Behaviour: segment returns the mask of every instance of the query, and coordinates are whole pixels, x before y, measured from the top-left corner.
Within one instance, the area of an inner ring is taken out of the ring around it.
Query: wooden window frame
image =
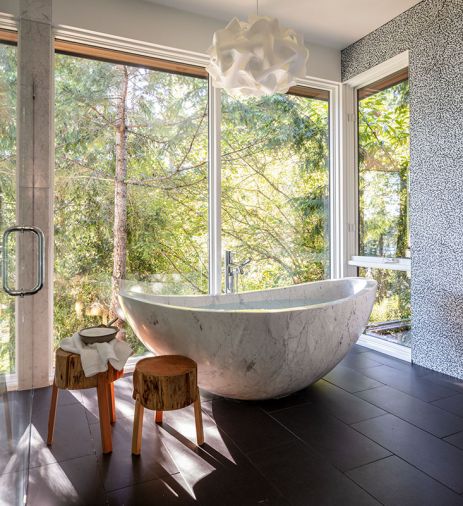
[[[197,66],[141,55],[88,45],[67,41],[57,38],[55,41],[55,52],[72,56],[88,58],[96,60],[119,64],[125,64],[137,67],[141,67],[153,70],[178,74],[205,79],[209,78],[205,68]]]
[[[18,39],[18,35],[16,31],[7,30],[3,29],[0,29],[0,42],[3,43],[13,45],[17,45]]]
[[[357,90],[357,97],[358,101],[366,98],[384,90],[396,85],[409,79],[409,71],[408,66],[383,78],[365,86]]]

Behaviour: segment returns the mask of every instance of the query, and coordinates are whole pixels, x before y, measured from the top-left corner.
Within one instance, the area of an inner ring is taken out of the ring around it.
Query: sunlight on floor
[[[10,453],[11,455],[5,467],[1,472],[5,474],[9,473],[23,469],[28,459],[29,455],[29,446],[30,426],[28,425],[25,429],[22,435],[19,439],[14,450],[10,448]]]
[[[38,432],[34,425],[32,425],[31,432],[31,451],[37,450],[38,452],[40,464],[40,477],[52,491],[57,500],[62,499],[70,502],[78,499],[78,494],[70,480],[60,466],[52,463],[56,460],[55,459],[52,453]]]

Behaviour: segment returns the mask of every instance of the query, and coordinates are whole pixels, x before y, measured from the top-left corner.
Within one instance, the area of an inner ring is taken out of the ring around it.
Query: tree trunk
[[[116,147],[115,186],[114,213],[114,233],[112,288],[111,304],[110,309],[112,318],[117,316],[116,309],[118,302],[117,298],[120,286],[120,280],[124,279],[126,275],[127,237],[127,124],[127,105],[128,83],[128,72],[127,67],[123,66],[121,68],[122,77],[117,105],[116,132]],[[122,322],[118,321],[116,324],[121,327]]]

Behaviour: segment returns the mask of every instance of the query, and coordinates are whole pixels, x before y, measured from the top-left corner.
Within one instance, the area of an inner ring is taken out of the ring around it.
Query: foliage
[[[240,290],[260,289],[322,279],[329,276],[329,175],[328,102],[290,95],[275,95],[261,99],[236,100],[224,94],[222,104],[222,226],[223,248],[236,251],[238,259],[252,258],[242,277]]]
[[[198,79],[127,66],[129,78],[127,105],[128,130],[127,151],[128,217],[127,278],[153,282],[161,273],[164,282],[169,275],[177,274],[189,291],[204,293],[207,289],[207,81]],[[55,237],[56,259],[55,263],[56,287],[62,288],[55,291],[55,330],[57,340],[83,326],[108,320],[112,264],[115,156],[115,128],[117,120],[117,105],[123,68],[118,65],[60,55],[56,56],[56,128]],[[132,343],[139,352],[142,346],[129,334]]]
[[[15,200],[16,146],[16,52],[14,46],[3,45],[0,50],[0,231],[15,223]],[[14,321],[15,301],[0,289],[0,372],[15,372],[15,328]]]
[[[362,255],[409,257],[408,202],[409,146],[409,88],[407,80],[359,101],[359,179],[360,201],[360,242]]]
[[[408,210],[408,185],[410,156],[409,151],[409,91],[408,80],[374,94],[359,101],[359,162],[360,232],[360,254],[374,256],[410,257]],[[361,269],[359,274],[372,277],[378,281],[377,300],[371,318],[373,322],[410,318],[410,280],[408,275],[402,272],[387,270],[369,270]]]

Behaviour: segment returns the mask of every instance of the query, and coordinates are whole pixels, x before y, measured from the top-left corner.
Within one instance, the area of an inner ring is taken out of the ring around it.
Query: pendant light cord
[[[258,18],[259,14],[259,0],[256,0],[256,15]]]

